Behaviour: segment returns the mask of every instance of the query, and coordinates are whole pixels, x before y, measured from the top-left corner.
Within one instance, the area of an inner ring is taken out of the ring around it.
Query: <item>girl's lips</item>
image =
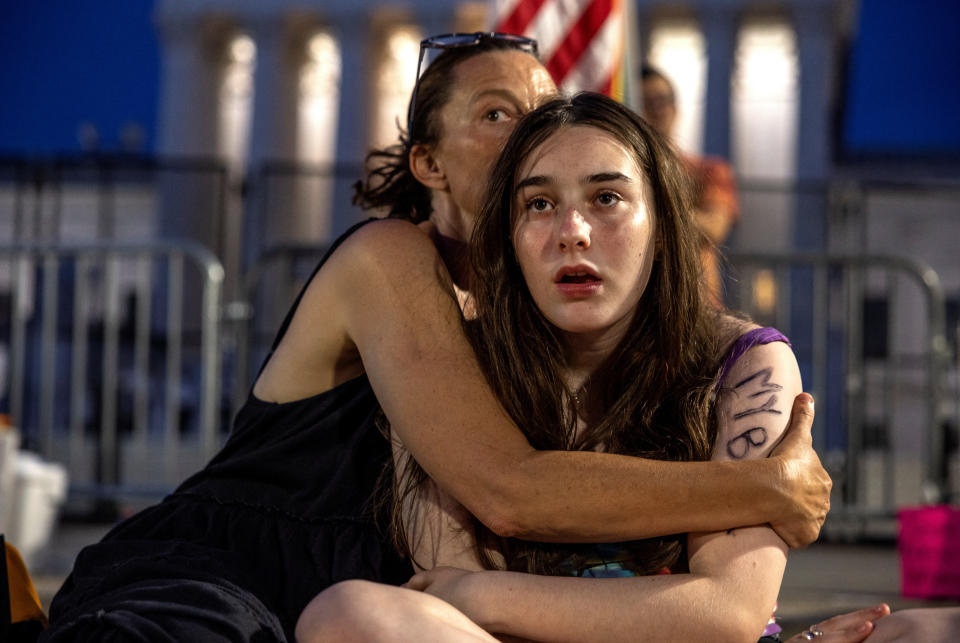
[[[557,271],[554,281],[555,285],[561,294],[573,298],[579,298],[588,297],[596,293],[601,288],[602,280],[590,266],[584,265],[566,266]]]
[[[561,267],[555,274],[554,282],[569,282],[574,281],[578,282],[593,279],[600,280],[597,271],[590,266],[585,264],[578,265]]]
[[[595,278],[589,280],[577,281],[564,281],[556,282],[555,286],[562,295],[573,298],[583,298],[591,296],[597,293],[602,285],[602,280]]]

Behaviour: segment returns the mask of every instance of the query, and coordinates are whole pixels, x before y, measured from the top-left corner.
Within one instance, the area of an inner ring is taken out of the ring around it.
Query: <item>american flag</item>
[[[538,39],[541,58],[560,89],[567,94],[582,90],[599,91],[622,101],[629,98],[629,46],[627,4],[632,0],[493,0],[494,31],[519,34]]]

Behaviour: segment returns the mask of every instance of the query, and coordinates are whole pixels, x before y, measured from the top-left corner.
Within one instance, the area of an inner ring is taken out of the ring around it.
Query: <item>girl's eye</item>
[[[534,197],[528,201],[526,205],[527,209],[536,212],[544,212],[550,210],[552,206],[548,200],[542,197]]]
[[[491,109],[486,112],[484,116],[485,120],[492,122],[499,122],[504,121],[509,119],[509,114],[503,109]]]
[[[615,193],[611,192],[604,192],[599,194],[597,198],[598,203],[603,206],[610,206],[614,205],[621,200],[619,196]]]

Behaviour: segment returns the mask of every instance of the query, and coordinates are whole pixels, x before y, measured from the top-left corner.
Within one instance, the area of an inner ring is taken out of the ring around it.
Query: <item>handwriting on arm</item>
[[[776,393],[784,389],[781,385],[771,381],[772,367],[767,367],[752,374],[734,385],[734,390],[739,394],[744,394],[747,400],[769,396],[758,406],[752,406],[737,412],[732,416],[735,421],[758,414],[767,413],[771,414],[782,415],[782,411],[776,408],[777,398]],[[760,425],[742,432],[727,442],[727,454],[733,459],[742,459],[747,456],[752,448],[761,448],[767,443],[768,437],[766,429]]]

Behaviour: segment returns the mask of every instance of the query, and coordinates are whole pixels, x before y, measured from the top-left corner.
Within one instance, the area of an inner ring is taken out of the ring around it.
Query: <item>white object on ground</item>
[[[21,451],[16,454],[14,469],[13,500],[5,525],[7,540],[18,548],[28,567],[35,562],[35,557],[49,542],[60,506],[66,497],[67,485],[67,471],[62,465],[44,461],[34,453]]]

